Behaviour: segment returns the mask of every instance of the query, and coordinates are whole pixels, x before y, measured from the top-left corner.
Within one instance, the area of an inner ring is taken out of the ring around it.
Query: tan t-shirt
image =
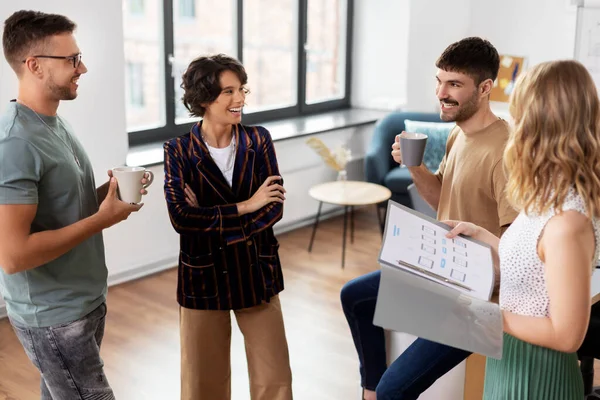
[[[511,224],[516,217],[518,213],[508,202],[505,194],[506,178],[503,167],[503,153],[509,134],[509,126],[507,122],[500,119],[482,130],[467,135],[457,126],[453,129],[448,138],[446,146],[446,153],[441,162],[436,175],[442,185],[437,215],[439,220],[457,220],[470,222],[483,227],[498,237],[505,231],[502,227]]]

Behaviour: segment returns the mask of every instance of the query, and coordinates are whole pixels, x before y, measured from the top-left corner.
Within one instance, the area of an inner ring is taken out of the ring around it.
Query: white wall
[[[481,36],[491,41],[500,53],[526,56],[529,66],[550,59],[573,58],[576,26],[576,8],[567,0],[508,0],[502,3],[478,0],[459,0],[452,2],[437,0],[405,0],[397,1],[377,0],[370,2],[358,0],[355,4],[355,26],[353,76],[353,104],[374,107],[391,108],[386,106],[404,101],[404,109],[435,112],[439,108],[434,94],[435,88],[435,61],[448,45],[466,36]],[[506,111],[506,104],[494,104],[500,114]],[[390,70],[390,65],[398,66]],[[390,94],[397,93],[396,97]]]
[[[500,5],[492,2],[472,0],[471,7],[471,22],[469,30],[469,35],[476,35],[484,37],[491,41],[500,53],[527,57],[529,66],[545,61],[556,59],[573,58],[574,51],[576,20],[576,7],[569,5],[570,1],[562,0],[506,0]]]
[[[435,61],[448,44],[465,36],[468,31],[470,22],[470,0],[458,0],[451,2],[436,0],[356,0],[354,4],[354,28],[352,66],[352,105],[358,107],[385,109],[391,110],[400,108],[424,111],[435,111],[437,106],[435,98]]]
[[[482,36],[489,40],[497,49],[500,54],[505,54],[526,57],[526,68],[542,62],[557,59],[565,59],[574,57],[576,21],[576,7],[571,5],[569,0],[505,0],[501,6],[493,2],[472,0],[471,13],[471,24],[469,30],[469,35]],[[497,113],[507,112],[508,107],[506,103],[494,103],[492,106]]]
[[[410,4],[410,0],[357,0],[354,4],[353,36],[352,73],[352,105],[358,107],[384,109],[396,109],[406,105],[407,87],[406,79],[408,64],[408,59]]]
[[[407,100],[406,109],[435,112],[439,109],[435,94],[436,81],[435,77],[436,71],[435,62],[448,45],[466,36],[469,30],[471,15],[471,0],[444,1],[440,0],[411,0],[410,7],[410,25],[409,34],[407,82]],[[473,0],[474,2],[483,0]]]
[[[423,111],[437,111],[437,103],[435,96],[435,61],[441,53],[449,44],[466,36],[469,30],[471,15],[471,0],[458,0],[450,2],[437,0],[356,0],[354,4],[354,24],[352,76],[352,105],[359,107],[385,109],[395,109],[399,108]]]

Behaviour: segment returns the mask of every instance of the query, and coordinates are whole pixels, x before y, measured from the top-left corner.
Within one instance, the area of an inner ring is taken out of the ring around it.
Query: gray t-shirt
[[[67,123],[59,117],[37,116],[31,109],[12,101],[0,121],[0,204],[37,204],[37,212],[31,226],[32,233],[63,228],[98,212],[98,203],[92,167],[83,147],[73,135]],[[0,268],[0,291],[6,303],[9,317],[18,323],[33,327],[46,327],[73,321],[86,315],[105,301],[107,286],[107,272],[102,235],[97,234],[51,262],[33,269],[10,275],[5,274]]]

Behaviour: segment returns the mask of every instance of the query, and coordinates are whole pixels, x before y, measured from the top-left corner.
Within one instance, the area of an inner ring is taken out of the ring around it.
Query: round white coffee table
[[[387,188],[380,185],[367,182],[357,181],[336,181],[332,182],[328,182],[313,186],[309,191],[309,195],[320,202],[312,233],[308,250],[310,252],[312,248],[320,216],[323,203],[334,204],[344,206],[344,219],[342,249],[342,269],[345,265],[345,254],[347,230],[348,211],[350,210],[351,218],[351,242],[353,242],[354,236],[354,206],[369,205],[375,205],[387,201],[391,196],[391,191]],[[379,210],[377,210],[380,228],[383,229],[383,226]]]

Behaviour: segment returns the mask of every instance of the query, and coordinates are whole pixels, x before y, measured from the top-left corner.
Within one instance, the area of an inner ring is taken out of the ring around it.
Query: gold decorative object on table
[[[327,147],[321,139],[314,137],[307,139],[306,143],[322,158],[326,165],[338,172],[338,180],[346,180],[347,175],[346,170],[346,166],[351,158],[351,151],[343,145],[336,148],[333,151]]]

